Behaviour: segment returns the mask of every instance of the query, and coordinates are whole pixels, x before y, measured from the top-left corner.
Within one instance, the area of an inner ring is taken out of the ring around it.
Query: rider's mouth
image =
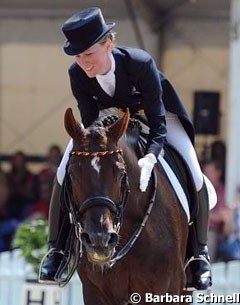
[[[85,69],[88,73],[89,72],[92,70],[93,66],[91,65],[92,66],[85,67]]]

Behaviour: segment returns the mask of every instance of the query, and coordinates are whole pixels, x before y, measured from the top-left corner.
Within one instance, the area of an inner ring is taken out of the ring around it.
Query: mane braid
[[[105,128],[110,126],[119,119],[119,116],[115,115],[109,115],[107,116],[100,119],[102,120],[98,121],[103,125],[101,126]],[[96,123],[98,123],[97,121]]]
[[[93,123],[93,125],[97,127],[101,127],[105,128],[110,126],[120,118],[118,117],[120,116],[112,114],[114,115],[109,115],[105,117],[101,118]],[[132,128],[134,127],[138,127],[141,131],[141,125],[138,119],[132,118],[130,118],[128,127]]]

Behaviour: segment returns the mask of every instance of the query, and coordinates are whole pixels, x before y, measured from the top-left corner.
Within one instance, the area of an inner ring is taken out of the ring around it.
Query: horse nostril
[[[101,234],[103,233],[89,234],[85,232],[84,231],[81,235],[81,239],[84,246],[91,247],[105,247],[107,248],[108,246],[113,247],[115,247],[118,241],[118,235],[115,233]]]
[[[118,235],[115,233],[111,233],[110,236],[109,242],[107,242],[111,245],[116,245],[118,241]]]
[[[81,235],[81,239],[83,243],[83,244],[87,245],[91,245],[93,243],[91,241],[88,233],[82,233]]]

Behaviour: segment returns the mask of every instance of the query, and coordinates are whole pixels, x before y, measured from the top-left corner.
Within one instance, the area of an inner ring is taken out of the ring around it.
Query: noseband
[[[130,192],[127,174],[125,169],[124,175],[121,181],[121,196],[120,201],[116,203],[110,198],[106,196],[93,196],[89,197],[80,204],[80,208],[78,209],[74,208],[77,206],[73,199],[70,191],[71,189],[71,182],[69,178],[68,172],[68,168],[69,162],[66,168],[66,173],[63,185],[63,198],[64,202],[70,214],[70,219],[77,229],[78,232],[76,237],[80,237],[81,229],[80,219],[83,214],[90,208],[98,206],[102,206],[108,208],[114,216],[114,225],[118,228],[120,227],[123,211],[126,205],[129,192]],[[96,157],[96,156],[101,157],[118,153],[122,154],[122,149],[118,149],[113,151],[88,152],[77,151],[73,151],[70,153],[70,157],[73,156]]]

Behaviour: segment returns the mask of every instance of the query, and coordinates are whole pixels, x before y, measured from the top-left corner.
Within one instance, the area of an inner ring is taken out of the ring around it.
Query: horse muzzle
[[[88,249],[87,254],[88,261],[95,264],[105,264],[109,262],[113,256],[114,252],[115,254],[115,249],[113,249],[109,251],[105,251],[101,249]]]
[[[88,234],[90,233],[83,232],[81,235],[81,239],[84,247],[85,247],[87,254],[88,259],[90,262],[103,264],[101,263],[107,263],[112,257],[115,252],[115,248],[118,242],[118,234],[114,232],[108,233],[94,233]]]

